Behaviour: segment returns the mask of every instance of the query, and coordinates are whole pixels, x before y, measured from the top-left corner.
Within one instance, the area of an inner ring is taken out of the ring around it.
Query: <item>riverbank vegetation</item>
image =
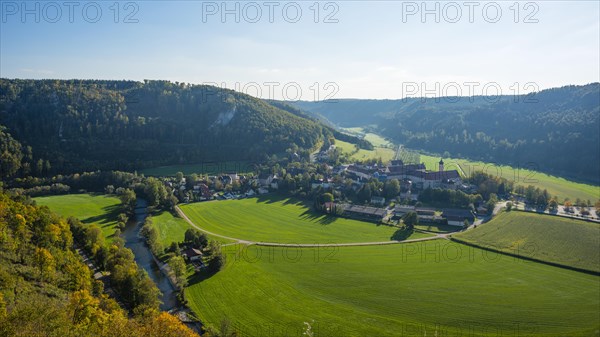
[[[158,308],[157,291],[153,283],[133,264],[133,255],[116,240],[110,245],[106,244],[99,228],[93,225],[87,227],[74,218],[64,219],[52,212],[47,206],[35,206],[31,200],[20,197],[14,199],[0,191],[0,336],[30,336],[37,335],[77,337],[82,336],[148,336],[155,337],[195,336],[193,332],[168,313],[159,313]],[[76,242],[92,255],[95,263],[111,273],[111,287],[118,295],[118,299],[129,308],[129,312],[121,308],[116,301],[103,293],[104,283],[93,279],[89,268],[85,265],[75,249]]]

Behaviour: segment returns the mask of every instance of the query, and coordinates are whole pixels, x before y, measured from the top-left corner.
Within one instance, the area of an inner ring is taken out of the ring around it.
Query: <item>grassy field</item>
[[[446,169],[456,169],[460,172],[463,171],[465,175],[469,175],[475,171],[482,171],[495,176],[499,176],[515,183],[515,185],[532,185],[543,189],[547,189],[550,194],[554,196],[558,196],[560,201],[567,197],[573,201],[577,198],[584,200],[591,200],[593,203],[600,198],[600,186],[578,183],[554,176],[543,173],[522,168],[515,168],[508,166],[504,166],[491,163],[486,163],[461,159],[444,159]],[[428,170],[437,170],[440,157],[421,155],[419,160],[425,163]]]
[[[469,231],[455,235],[456,238],[483,246],[555,263],[596,271],[600,271],[600,224],[554,216],[515,211],[502,213],[489,222]]]
[[[112,196],[85,194],[68,194],[70,195],[47,196],[34,198],[37,204],[47,206],[53,211],[64,217],[74,216],[86,224],[96,224],[101,228],[103,233],[106,238],[110,238],[114,232],[118,214],[121,213],[121,201],[116,197]]]
[[[302,336],[303,322],[311,322],[316,336],[536,336],[598,336],[599,326],[600,289],[598,277],[514,258],[442,240],[399,245],[332,248],[280,248],[253,246],[226,246],[227,260],[225,268],[214,276],[192,278],[185,294],[191,307],[205,323],[217,325],[226,317],[245,336]]]
[[[164,211],[152,215],[152,220],[159,232],[160,241],[163,247],[167,247],[173,242],[183,242],[185,231],[192,227],[185,220],[166,211]],[[209,239],[218,241],[222,243],[231,243],[233,241],[218,237],[207,235]]]
[[[237,200],[205,202],[183,205],[180,208],[195,224],[211,232],[235,238],[253,241],[288,243],[325,243],[368,242],[385,241],[389,240],[398,228],[320,214],[315,212],[303,202],[298,200],[270,195],[265,197]],[[409,238],[415,238],[423,234],[415,234]]]
[[[357,150],[355,145],[344,141],[336,140],[336,147],[340,148],[343,153],[351,153],[350,159],[356,161],[363,161],[369,159],[377,159],[381,158],[384,163],[385,163],[393,159],[395,154],[395,150],[391,148],[379,147],[375,147],[374,150],[369,150],[361,149]]]
[[[215,174],[230,172],[245,173],[249,173],[253,171],[254,167],[252,163],[241,161],[228,161],[226,162],[205,162],[196,164],[163,166],[154,168],[144,169],[138,172],[147,176],[174,176],[177,172],[181,172],[187,175],[195,173],[200,174],[217,175]]]
[[[355,127],[351,128],[341,128],[344,132],[364,139],[368,141],[376,147],[381,147],[394,146],[390,141],[379,135],[374,133],[366,132],[364,128],[360,127]]]

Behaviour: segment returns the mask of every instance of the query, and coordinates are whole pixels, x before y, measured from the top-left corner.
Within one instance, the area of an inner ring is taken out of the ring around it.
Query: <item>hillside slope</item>
[[[438,99],[411,98],[396,100],[375,100],[341,99],[334,102],[298,102],[293,104],[298,108],[323,116],[336,125],[344,127],[371,126],[378,133],[410,148],[440,153],[448,152],[450,156],[461,157],[522,167],[600,184],[600,97],[600,82],[581,86],[568,86],[540,91],[532,95],[510,96],[443,97]]]
[[[32,167],[41,156],[49,160],[51,173],[92,169],[114,169],[129,170],[152,166],[213,160],[249,160],[262,159],[266,155],[281,153],[287,149],[310,150],[323,139],[323,127],[319,122],[298,116],[268,104],[262,100],[230,90],[210,86],[192,85],[162,81],[110,81],[16,80],[0,79],[0,124],[7,127],[7,132],[24,146],[31,146],[33,152]]]

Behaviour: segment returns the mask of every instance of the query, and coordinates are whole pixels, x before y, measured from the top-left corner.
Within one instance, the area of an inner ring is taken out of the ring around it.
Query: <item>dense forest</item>
[[[37,176],[104,169],[130,170],[154,166],[215,160],[262,160],[268,155],[282,153],[289,149],[305,154],[335,132],[318,122],[273,106],[262,100],[230,90],[209,86],[158,81],[34,80],[18,80],[0,79],[0,148],[2,160],[0,178],[33,175]]]
[[[296,102],[294,106],[344,127],[371,126],[377,132],[410,148],[457,157],[461,157],[534,169],[579,180],[600,183],[600,133],[600,82],[581,86],[569,86],[541,91],[531,95],[488,97],[449,97],[421,99],[413,98],[394,100],[338,100],[330,102]]]

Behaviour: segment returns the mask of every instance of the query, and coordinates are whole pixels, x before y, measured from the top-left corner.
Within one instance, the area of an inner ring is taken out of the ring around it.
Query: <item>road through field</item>
[[[355,246],[367,246],[382,245],[406,243],[425,241],[440,239],[447,239],[450,233],[438,233],[431,237],[422,238],[405,240],[401,241],[395,240],[375,242],[342,243],[305,244],[282,243],[268,242],[262,242],[250,241],[226,236],[208,231],[195,224],[177,205],[175,208],[176,212],[187,222],[193,227],[207,234],[226,239],[236,241],[241,244],[251,245],[266,246],[289,247],[303,248],[318,247],[332,247]]]

